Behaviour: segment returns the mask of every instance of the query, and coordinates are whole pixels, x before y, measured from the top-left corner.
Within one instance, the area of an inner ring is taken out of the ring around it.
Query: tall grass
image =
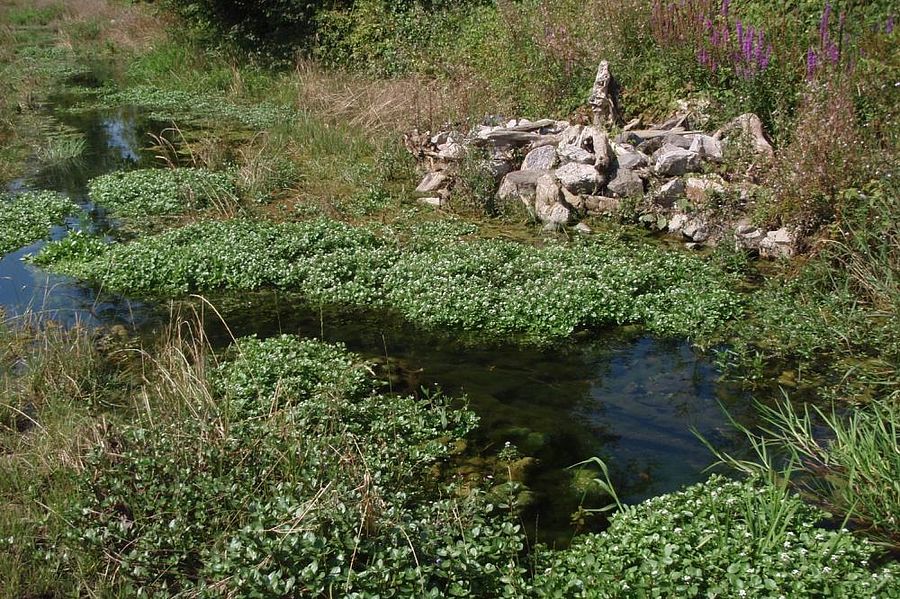
[[[899,524],[900,504],[900,405],[891,401],[876,401],[865,407],[847,412],[829,411],[813,406],[796,407],[788,398],[771,405],[758,404],[762,424],[756,432],[737,423],[733,423],[749,440],[754,454],[745,459],[724,453],[710,446],[721,462],[749,475],[766,477],[773,480],[780,478],[801,490],[805,496],[841,517],[867,529],[870,535],[883,540],[896,548],[900,546]]]
[[[124,382],[121,377],[127,369],[112,345],[119,343],[111,336],[103,337],[83,326],[64,328],[46,320],[41,313],[34,312],[0,321],[0,444],[3,454],[0,470],[0,598],[77,594],[79,572],[64,575],[55,559],[48,559],[47,549],[53,547],[55,535],[67,525],[59,509],[70,497],[89,450],[106,439],[110,421],[116,418],[108,409],[121,403]]]

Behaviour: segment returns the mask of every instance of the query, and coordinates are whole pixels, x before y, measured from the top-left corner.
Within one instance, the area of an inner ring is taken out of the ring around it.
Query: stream
[[[573,535],[569,519],[583,497],[572,487],[570,466],[592,456],[600,456],[610,467],[614,482],[624,502],[633,503],[705,479],[713,457],[692,431],[696,431],[718,446],[734,448],[739,442],[720,406],[726,407],[740,422],[753,418],[749,399],[736,388],[723,383],[715,366],[685,341],[660,340],[629,328],[611,329],[586,339],[541,349],[513,345],[471,346],[445,333],[428,333],[390,315],[361,310],[339,310],[309,305],[301,298],[284,293],[262,292],[209,298],[228,322],[228,331],[217,319],[207,318],[208,333],[215,344],[223,347],[234,336],[291,333],[342,342],[351,350],[380,363],[393,391],[409,393],[436,387],[453,396],[464,396],[481,421],[464,459],[476,467],[510,442],[524,455],[536,458],[525,478],[532,497],[523,519],[530,533],[545,541],[564,543]],[[10,184],[10,190],[51,189],[68,195],[88,213],[53,230],[55,240],[78,228],[104,232],[114,225],[87,197],[87,181],[105,172],[159,165],[144,148],[166,125],[146,118],[138,107],[54,114],[60,121],[83,132],[87,141],[83,158],[64,169],[46,170]],[[42,241],[0,258],[0,307],[9,318],[30,312],[70,325],[102,326],[122,325],[142,336],[153,337],[167,325],[169,307],[110,294],[67,277],[50,274],[27,263],[23,258],[40,250]]]

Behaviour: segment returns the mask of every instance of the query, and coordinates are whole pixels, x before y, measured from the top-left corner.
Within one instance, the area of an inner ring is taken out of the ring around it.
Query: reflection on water
[[[64,226],[53,229],[51,239],[60,239],[70,230],[81,229],[103,234],[111,227],[104,212],[90,203],[87,196],[87,183],[92,178],[111,171],[152,166],[153,156],[140,148],[150,132],[160,132],[162,124],[144,119],[136,108],[124,107],[113,111],[92,111],[75,114],[61,113],[60,120],[66,125],[76,128],[84,134],[86,143],[83,155],[71,164],[39,170],[25,179],[18,179],[6,186],[10,192],[19,192],[34,189],[48,189],[65,194],[82,207],[85,212],[78,218],[69,218]],[[0,257],[0,307],[8,317],[30,312],[55,319],[67,324],[78,322],[93,324],[106,323],[145,324],[151,317],[144,304],[103,293],[65,277],[49,274],[28,264],[23,258],[39,251],[44,242],[39,242],[16,252]]]

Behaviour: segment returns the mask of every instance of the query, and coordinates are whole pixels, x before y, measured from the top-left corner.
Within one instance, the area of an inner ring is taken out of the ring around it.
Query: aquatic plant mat
[[[78,206],[67,198],[57,193],[47,191],[45,192],[29,192],[13,197],[0,196],[0,256],[49,236],[53,227],[62,224],[65,218],[72,215],[78,210]]]
[[[709,263],[689,255],[668,253],[649,244],[627,246],[610,237],[534,246],[504,240],[460,239],[458,235],[472,232],[472,226],[452,221],[420,225],[405,240],[388,227],[378,231],[324,219],[310,222],[277,224],[261,221],[239,220],[199,223],[124,244],[110,244],[78,234],[48,245],[35,260],[38,264],[100,284],[109,289],[128,294],[165,296],[217,290],[250,290],[269,287],[300,292],[313,302],[387,308],[398,312],[417,325],[464,330],[490,336],[516,335],[534,341],[567,337],[575,330],[636,323],[657,334],[702,337],[739,312],[738,295],[729,289],[732,280]]]

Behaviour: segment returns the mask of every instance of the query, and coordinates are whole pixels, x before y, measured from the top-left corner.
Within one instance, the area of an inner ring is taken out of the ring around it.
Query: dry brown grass
[[[59,23],[60,34],[64,43],[73,43],[66,32],[83,30],[95,23],[100,33],[96,39],[99,43],[112,45],[117,48],[132,51],[147,50],[167,35],[167,21],[162,14],[156,14],[147,4],[127,4],[103,0],[66,0],[65,9]]]
[[[424,130],[433,130],[448,124],[461,124],[495,109],[471,78],[461,74],[452,81],[438,81],[415,76],[393,79],[373,79],[361,74],[335,70],[324,70],[311,61],[299,61],[296,67],[293,83],[296,87],[298,107],[322,116],[332,122],[367,131],[374,135],[405,131],[415,127]]]

